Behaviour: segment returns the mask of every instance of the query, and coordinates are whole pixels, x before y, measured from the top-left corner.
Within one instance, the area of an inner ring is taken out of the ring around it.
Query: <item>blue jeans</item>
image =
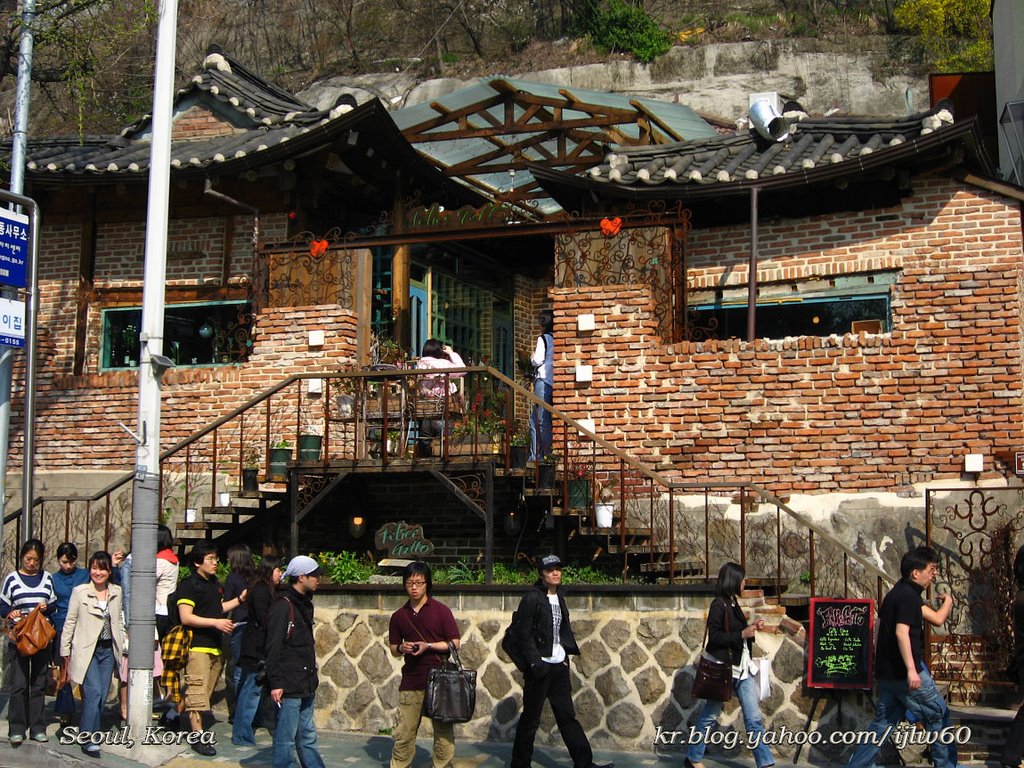
[[[921,686],[916,690],[911,691],[906,680],[877,679],[878,695],[875,718],[867,730],[876,735],[875,743],[863,743],[856,747],[847,764],[847,768],[867,768],[874,765],[874,759],[881,746],[881,738],[888,728],[897,726],[909,711],[918,722],[922,722],[927,732],[938,732],[952,724],[950,712],[927,668],[920,672]],[[956,768],[958,760],[956,744],[943,745],[937,742],[929,746],[934,768]]]
[[[529,460],[541,460],[551,452],[552,442],[552,422],[551,413],[539,406],[535,405],[532,411],[529,425],[530,433],[530,449]],[[548,404],[552,403],[553,392],[551,384],[538,379],[534,383],[534,394]]]
[[[759,709],[758,688],[752,676],[741,680],[734,678],[733,685],[742,711],[746,733],[763,735],[766,729]],[[716,726],[718,718],[724,706],[724,701],[705,700],[693,729],[698,733],[707,733]],[[769,748],[759,740],[758,745],[752,750],[757,768],[762,768],[774,764],[775,760]],[[687,757],[695,763],[702,761],[706,748],[705,740],[689,745]]]
[[[315,695],[302,698],[282,698],[275,729],[273,742],[272,763],[273,768],[291,768],[293,752],[297,752],[300,765],[304,768],[326,768],[318,749],[316,729],[313,720]]]
[[[240,746],[255,746],[254,721],[260,706],[263,687],[256,683],[256,671],[239,667],[235,667],[240,676],[238,686],[236,690],[236,702],[231,739],[233,744]]]
[[[83,699],[82,715],[80,722],[80,731],[93,732],[101,730],[101,716],[108,695],[115,666],[114,654],[110,645],[97,644],[82,685]]]

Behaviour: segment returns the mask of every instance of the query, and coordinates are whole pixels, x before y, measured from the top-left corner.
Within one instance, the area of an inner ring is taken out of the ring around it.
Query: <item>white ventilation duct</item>
[[[750,104],[748,115],[752,126],[767,140],[777,142],[786,140],[789,136],[789,123],[781,114],[778,95],[774,93],[755,94],[750,97]]]

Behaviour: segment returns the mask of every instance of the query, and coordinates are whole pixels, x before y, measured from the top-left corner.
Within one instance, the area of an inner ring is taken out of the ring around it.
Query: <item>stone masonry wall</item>
[[[758,281],[798,280],[880,270],[899,271],[892,293],[891,333],[797,338],[667,343],[656,334],[649,289],[640,284],[554,290],[557,336],[555,405],[576,417],[594,417],[598,433],[657,468],[694,478],[710,476],[759,483],[779,493],[896,489],[938,478],[959,478],[964,453],[1008,454],[1022,442],[1021,289],[1021,224],[1019,208],[1009,200],[944,180],[915,180],[916,193],[896,208],[852,214],[833,214],[789,222],[762,223]],[[741,226],[689,233],[690,285],[703,286],[745,284],[749,230]],[[576,330],[577,314],[595,313],[597,330],[585,334]],[[580,363],[593,365],[593,382],[576,384],[572,368]]]
[[[567,599],[581,656],[571,662],[574,700],[580,720],[596,748],[651,752],[658,732],[687,729],[697,716],[691,695],[692,667],[702,647],[708,594],[670,595],[581,592]],[[389,616],[406,601],[400,588],[368,592],[331,592],[329,586],[317,594],[315,635],[321,682],[317,697],[316,722],[323,728],[372,734],[394,727],[401,661],[391,656],[386,645]],[[462,634],[462,664],[478,671],[476,718],[456,728],[456,739],[512,740],[521,708],[523,679],[498,645],[523,591],[460,593],[441,587],[435,597],[452,608]],[[779,608],[765,605],[758,592],[743,601],[749,611],[766,620],[766,630],[757,635],[754,656],[772,658],[773,678],[771,697],[761,704],[767,727],[801,731],[812,700],[801,690],[804,667],[804,631],[801,625],[781,615]],[[847,697],[843,728],[851,729],[867,715],[861,695]],[[537,745],[562,745],[549,710],[544,708]],[[736,700],[727,704],[720,724],[723,730],[744,729]],[[831,731],[836,708],[830,703],[812,727]],[[710,755],[739,754],[739,748],[729,753],[712,748]],[[791,748],[777,750],[783,757],[793,754]],[[425,719],[421,736],[429,732],[430,724]],[[673,751],[663,743],[658,751]]]

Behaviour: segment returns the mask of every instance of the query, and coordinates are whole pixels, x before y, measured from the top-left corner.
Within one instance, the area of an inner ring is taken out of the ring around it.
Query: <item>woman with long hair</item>
[[[280,558],[267,554],[259,563],[247,595],[247,603],[249,607],[248,620],[242,639],[238,668],[237,697],[232,732],[232,743],[239,746],[255,746],[254,730],[257,726],[264,693],[261,677],[266,661],[266,627],[270,607],[281,579]]]
[[[235,623],[229,640],[225,676],[227,684],[226,694],[229,711],[229,720],[234,720],[240,672],[238,665],[243,635],[246,627],[249,609],[247,603],[241,602],[238,606],[229,612],[228,617]],[[226,557],[229,568],[229,572],[224,582],[223,599],[227,601],[238,597],[247,589],[255,574],[251,549],[245,543],[235,543],[227,549]]]
[[[45,679],[52,656],[48,649],[31,656],[21,656],[12,642],[8,644],[7,656],[12,666],[12,679],[8,709],[9,736],[12,747],[24,743],[26,728],[34,741],[48,742],[43,711],[45,695]],[[21,546],[19,558],[20,567],[8,575],[0,588],[0,618],[18,622],[39,605],[45,614],[57,602],[51,575],[41,568],[46,549],[40,539],[29,539]]]
[[[749,625],[737,600],[745,585],[745,570],[738,563],[726,562],[720,569],[716,585],[715,598],[708,611],[706,651],[719,660],[732,665],[734,689],[741,707],[746,733],[763,734],[765,730],[759,707],[758,687],[750,670],[753,641],[756,631],[763,628],[763,619]],[[717,722],[724,705],[722,701],[704,700],[691,734],[701,738],[690,745],[684,763],[685,768],[703,768],[702,760],[707,746],[703,738]],[[760,740],[752,752],[757,768],[767,768],[775,763],[770,749]]]
[[[173,536],[168,526],[160,524],[157,529],[156,582],[155,603],[157,638],[161,640],[172,627],[169,618],[168,599],[177,587],[179,560],[173,550]]]
[[[110,582],[112,570],[111,556],[106,551],[97,551],[89,558],[89,582],[73,589],[66,621],[60,639],[60,651],[65,663],[69,680],[83,687],[83,708],[79,731],[85,733],[100,732],[102,711],[107,698],[116,664],[126,649],[127,637],[124,624],[121,587]],[[99,757],[99,745],[87,742],[82,745],[82,752],[91,757]]]
[[[64,542],[57,547],[56,554],[59,568],[52,576],[56,601],[51,617],[58,638],[53,647],[53,662],[59,664],[59,639],[64,626],[72,592],[76,587],[89,582],[89,573],[87,569],[78,567],[77,562],[79,554],[76,545],[71,542]],[[62,726],[69,724],[74,714],[75,706],[71,682],[64,682],[57,691],[55,711]]]

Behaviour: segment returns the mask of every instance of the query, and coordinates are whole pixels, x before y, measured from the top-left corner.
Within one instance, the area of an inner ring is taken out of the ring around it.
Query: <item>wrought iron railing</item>
[[[164,521],[173,526],[186,522],[196,508],[222,506],[219,494],[243,495],[243,470],[257,466],[260,482],[283,482],[289,469],[333,471],[351,466],[429,468],[456,462],[489,463],[498,471],[523,477],[537,493],[548,495],[553,510],[576,518],[577,533],[594,538],[596,546],[620,559],[623,578],[643,578],[671,583],[714,580],[719,564],[732,559],[744,565],[750,577],[789,594],[877,596],[891,579],[885,572],[763,488],[745,483],[685,482],[652,469],[491,367],[480,366],[437,370],[389,368],[291,376],[161,453],[161,506]],[[45,497],[34,505],[34,534],[53,544],[70,538],[86,548],[126,543],[131,521],[132,473],[127,473],[94,494]],[[550,411],[554,426],[554,452],[550,459],[523,468],[517,459],[529,422],[521,404]],[[20,537],[20,509],[4,518],[4,539],[9,563]]]

